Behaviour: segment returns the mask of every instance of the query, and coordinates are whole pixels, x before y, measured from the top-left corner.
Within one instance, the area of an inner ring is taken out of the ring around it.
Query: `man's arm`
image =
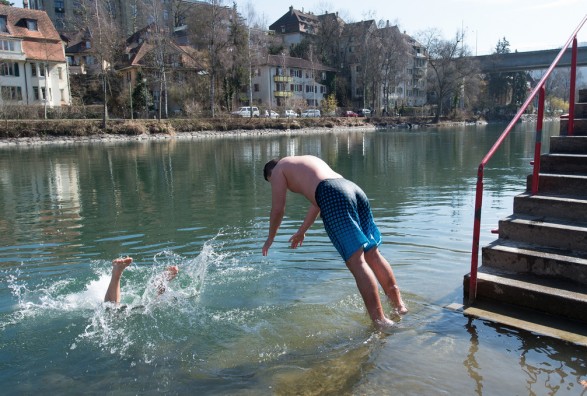
[[[283,218],[285,211],[287,188],[287,184],[284,175],[280,172],[278,172],[274,169],[271,179],[272,195],[272,206],[270,214],[270,223],[268,236],[262,250],[263,256],[267,255],[269,249],[273,242]]]
[[[289,240],[291,244],[291,248],[295,249],[299,246],[302,246],[303,240],[304,240],[306,231],[312,226],[320,212],[320,208],[312,203],[309,208],[305,218],[302,224],[298,230]]]

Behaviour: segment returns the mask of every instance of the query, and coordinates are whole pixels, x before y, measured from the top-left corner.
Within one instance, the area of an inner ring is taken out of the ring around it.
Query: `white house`
[[[55,107],[71,104],[68,72],[63,43],[59,35],[45,12],[0,5],[0,104],[46,105],[50,107]]]
[[[253,102],[269,107],[293,107],[320,106],[322,100],[329,94],[326,84],[328,77],[328,73],[334,73],[336,70],[316,62],[312,62],[304,59],[291,57],[283,55],[267,55],[261,62],[253,66],[252,89]]]

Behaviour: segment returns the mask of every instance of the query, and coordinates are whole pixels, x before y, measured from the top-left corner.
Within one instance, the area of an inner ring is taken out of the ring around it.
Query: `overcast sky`
[[[504,37],[509,41],[511,50],[524,51],[557,48],[561,47],[587,13],[587,0],[419,0],[414,2],[393,0],[316,0],[279,1],[273,0],[237,0],[237,4],[243,16],[247,17],[247,5],[252,4],[255,11],[268,25],[274,22],[289,10],[291,4],[296,9],[318,13],[338,11],[340,16],[347,21],[357,21],[366,19],[389,20],[391,24],[397,24],[402,31],[414,36],[420,31],[430,28],[438,28],[446,39],[453,38],[457,30],[464,29],[466,36],[466,42],[473,54],[484,55],[493,52],[499,39]],[[579,42],[587,42],[587,25],[578,36]],[[22,6],[22,0],[11,0],[17,6]],[[229,6],[233,1],[225,0]]]

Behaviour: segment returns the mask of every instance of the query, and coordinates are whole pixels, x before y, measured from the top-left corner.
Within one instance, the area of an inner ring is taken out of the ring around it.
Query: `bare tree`
[[[428,78],[429,89],[434,93],[436,102],[438,107],[436,114],[436,122],[445,113],[445,109],[451,110],[456,109],[460,100],[464,100],[465,86],[469,78],[473,84],[476,80],[473,78],[479,74],[479,68],[477,63],[468,57],[470,55],[470,51],[464,43],[464,32],[457,32],[452,40],[444,40],[436,29],[431,29],[419,34],[420,42],[427,48],[429,56],[429,67],[432,72],[428,74]]]
[[[218,82],[224,77],[227,68],[231,68],[230,61],[230,50],[231,45],[230,32],[230,20],[233,16],[233,10],[223,5],[223,0],[207,0],[209,1],[196,4],[190,8],[188,17],[189,35],[191,43],[204,52],[206,56],[206,71],[209,77],[209,103],[211,116],[214,117],[216,113],[217,90],[223,85]]]
[[[380,27],[378,32],[380,37],[381,50],[380,53],[382,99],[381,97],[385,114],[389,113],[390,95],[394,92],[396,87],[406,78],[406,69],[408,65],[408,58],[410,55],[410,49],[399,29],[397,26],[390,26],[387,20],[384,25],[382,20],[379,24]]]
[[[121,40],[119,25],[115,19],[115,7],[114,0],[79,0],[79,6],[76,10],[76,20],[70,23],[71,26],[80,30],[87,30],[90,39],[88,43],[91,47],[92,53],[99,63],[101,84],[102,86],[103,112],[102,127],[105,129],[108,117],[108,92],[111,87],[111,75],[113,72],[113,64],[123,48],[123,40]]]

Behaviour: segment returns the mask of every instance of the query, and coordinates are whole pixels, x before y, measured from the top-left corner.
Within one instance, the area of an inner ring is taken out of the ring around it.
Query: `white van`
[[[237,111],[232,112],[231,114],[235,116],[246,117],[251,117],[251,107],[249,106],[242,106],[244,107],[240,107]],[[253,117],[259,117],[260,113],[258,107],[253,106],[252,109]]]
[[[316,109],[309,109],[302,112],[301,117],[320,117],[321,115],[320,110]]]

